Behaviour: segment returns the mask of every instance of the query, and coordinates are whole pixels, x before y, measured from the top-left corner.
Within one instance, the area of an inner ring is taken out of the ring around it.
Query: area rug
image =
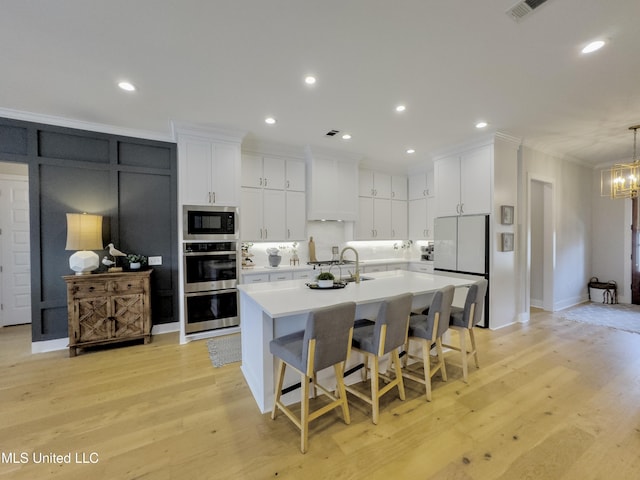
[[[241,343],[240,334],[234,334],[213,338],[207,341],[207,345],[211,361],[214,367],[220,367],[227,364],[241,361],[242,352],[241,351]]]
[[[578,322],[608,327],[633,333],[640,334],[640,306],[628,304],[606,304],[591,302],[583,304],[556,313],[562,318]]]

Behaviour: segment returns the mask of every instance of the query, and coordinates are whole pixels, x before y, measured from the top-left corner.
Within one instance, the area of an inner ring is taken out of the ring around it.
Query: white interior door
[[[29,208],[28,199],[28,177],[6,176],[0,178],[0,283],[0,325],[4,326],[31,323],[30,280]]]

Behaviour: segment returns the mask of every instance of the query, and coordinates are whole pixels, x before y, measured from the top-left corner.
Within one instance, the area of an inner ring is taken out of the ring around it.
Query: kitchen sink
[[[341,281],[349,283],[355,282],[355,278],[353,277],[347,277],[345,278],[341,278]],[[361,281],[373,280],[375,278],[371,277],[361,276],[360,278],[360,282]]]

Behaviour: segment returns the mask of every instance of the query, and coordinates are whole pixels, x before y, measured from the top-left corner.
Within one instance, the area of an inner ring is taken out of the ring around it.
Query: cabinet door
[[[411,200],[408,203],[409,238],[415,240],[423,239],[426,238],[427,232],[427,226],[426,222],[427,216],[427,198],[421,198],[423,199]]]
[[[476,214],[489,214],[491,210],[492,149],[491,145],[488,145],[466,153],[461,157],[460,164],[460,192],[461,214],[467,215]]]
[[[263,161],[263,187],[265,188],[283,190],[285,187],[285,163],[284,159],[268,157],[265,157]]]
[[[287,160],[285,165],[286,171],[286,177],[285,188],[289,190],[305,192],[305,186],[306,179],[305,176],[305,163],[301,161]]]
[[[373,198],[367,197],[359,197],[359,210],[358,221],[356,222],[357,228],[357,238],[361,240],[368,240],[374,238],[374,203]]]
[[[426,199],[426,239],[430,240],[434,240],[434,221],[435,207],[434,209],[435,200],[432,196]]]
[[[263,189],[263,240],[274,241],[286,240],[286,209],[285,192],[281,190],[277,190]]]
[[[459,157],[455,156],[441,159],[436,161],[434,165],[434,178],[436,193],[436,217],[460,215],[460,162]]]
[[[132,295],[113,296],[112,300],[113,304],[113,329],[112,333],[114,338],[124,338],[144,335],[144,294],[134,294]]]
[[[429,197],[433,197],[435,196],[434,183],[434,174],[433,170],[431,170],[426,173],[426,195]]]
[[[408,181],[409,199],[412,200],[423,198],[427,195],[426,179],[426,175],[423,173],[417,173],[409,176]]]
[[[181,172],[180,179],[180,194],[183,204],[193,204],[198,205],[209,204],[210,200],[213,153],[211,142],[195,139],[188,137],[183,137],[180,141],[179,148]]]
[[[407,193],[408,185],[406,176],[399,176],[395,175],[391,177],[391,198],[394,200],[407,200]]]
[[[213,145],[215,153],[211,181],[211,204],[227,206],[236,206],[239,198],[240,152],[240,145],[217,143]]]
[[[263,240],[262,190],[254,188],[242,188],[241,193],[241,207],[239,212],[240,222],[240,238],[246,241],[258,241]]]
[[[286,240],[305,240],[306,236],[306,200],[304,192],[290,191],[286,191],[286,215],[287,233]]]
[[[77,327],[74,325],[74,343],[88,342],[104,340],[110,338],[111,334],[111,306],[107,296],[95,298],[85,298],[76,300],[76,307],[78,313],[77,322]]]
[[[391,200],[391,239],[406,239],[408,235],[408,221],[407,202],[399,200]]]
[[[374,198],[373,203],[374,218],[373,222],[374,236],[375,239],[380,240],[391,239],[391,200],[380,198]]]
[[[357,182],[357,178],[358,172],[356,164],[348,161],[337,161],[336,164],[335,176],[328,185],[336,185],[337,188],[330,189],[330,194],[335,196],[335,202],[337,206],[337,211],[340,216],[337,220],[354,220],[357,218],[358,206],[357,197],[355,189]]]
[[[359,170],[359,179],[358,184],[359,186],[358,195],[364,197],[374,197],[374,172],[369,170]]]
[[[378,198],[390,199],[392,190],[391,183],[391,175],[384,173],[374,172],[374,196]]]
[[[263,179],[262,160],[262,156],[243,154],[241,160],[241,186],[246,187],[261,188]]]

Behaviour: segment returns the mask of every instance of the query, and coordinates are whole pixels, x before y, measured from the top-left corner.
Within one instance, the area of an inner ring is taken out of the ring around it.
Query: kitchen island
[[[366,279],[358,283],[349,283],[345,288],[320,290],[309,288],[304,280],[295,280],[253,284],[239,285],[240,301],[242,356],[242,372],[262,413],[270,411],[273,407],[276,361],[269,351],[269,343],[272,339],[305,328],[308,311],[349,301],[356,302],[356,318],[375,319],[381,303],[385,298],[408,292],[413,294],[413,309],[419,309],[429,304],[433,293],[446,285],[462,287],[472,284],[472,280],[429,274],[398,270],[367,274]],[[300,378],[289,369],[283,385],[287,386],[299,382]],[[299,389],[282,396],[284,403],[299,401]],[[331,368],[318,374],[320,383],[334,374]],[[349,366],[358,363],[357,359],[351,358]],[[359,380],[359,375],[354,375],[354,381]]]

